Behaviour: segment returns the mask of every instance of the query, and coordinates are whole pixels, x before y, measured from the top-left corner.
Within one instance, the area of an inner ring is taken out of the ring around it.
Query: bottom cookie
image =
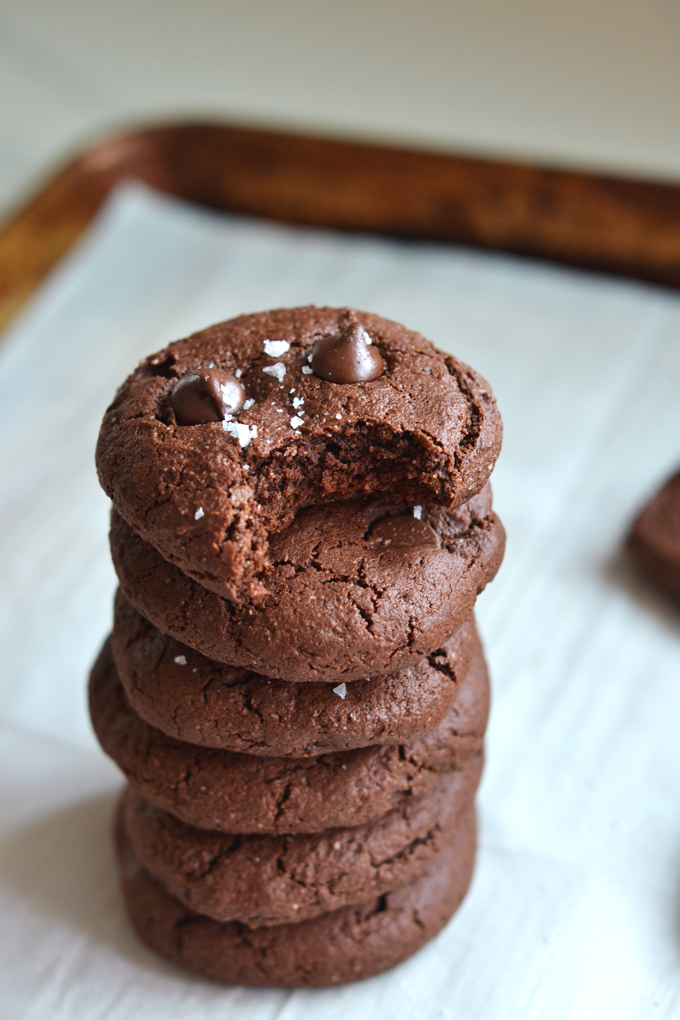
[[[236,922],[222,923],[195,913],[176,900],[136,859],[119,814],[116,833],[121,884],[128,912],[138,937],[156,952],[202,975],[227,984],[278,987],[311,987],[341,984],[363,979],[386,971],[412,955],[443,928],[465,896],[472,876],[476,842],[475,809],[470,808],[451,842],[419,879],[359,906],[347,907],[300,923],[253,929]]]

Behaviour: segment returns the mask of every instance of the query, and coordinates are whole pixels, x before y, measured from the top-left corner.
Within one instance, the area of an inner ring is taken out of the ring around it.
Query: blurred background
[[[426,148],[505,157],[550,165],[588,168],[667,181],[680,182],[680,0],[419,0],[249,0],[115,0],[0,0],[0,216],[8,214],[64,157],[116,129],[177,119],[205,118],[354,138],[384,139]]]

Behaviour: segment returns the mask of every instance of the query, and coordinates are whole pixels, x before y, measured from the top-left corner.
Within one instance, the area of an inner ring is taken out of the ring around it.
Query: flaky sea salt
[[[290,348],[290,344],[284,340],[277,341],[266,339],[264,342],[264,352],[269,356],[274,357],[278,357],[288,352]]]
[[[338,412],[335,416],[336,418],[341,420],[342,418],[342,414]]]
[[[225,432],[231,435],[238,440],[241,447],[246,448],[252,438],[256,437],[258,433],[256,425],[250,426],[235,421],[233,422],[223,421],[222,426]]]
[[[273,365],[263,367],[262,372],[276,378],[280,384],[282,383],[286,373],[286,369],[284,363],[278,362]]]
[[[243,406],[244,406],[244,410],[248,410],[249,409],[253,406],[255,405],[255,399],[253,398],[248,398],[245,402]]]
[[[184,666],[188,663],[184,655],[178,655],[174,657],[174,661],[177,665]]]
[[[242,374],[242,369],[239,368],[235,370],[234,375],[237,379],[241,378]]]
[[[304,398],[300,397],[294,397],[292,403],[293,403],[293,407],[297,410],[303,406],[304,402]]]
[[[303,365],[301,370],[303,374],[307,375],[312,374],[313,370],[312,369],[309,365]]]
[[[302,418],[298,416],[294,416],[294,417],[290,419],[290,423],[293,429],[297,429],[303,422]]]
[[[413,506],[413,517],[420,520],[422,517],[422,506]]]
[[[202,507],[199,507],[196,511],[194,515],[195,520],[200,520],[204,515],[204,511]]]
[[[346,683],[342,683],[336,687],[332,689],[334,693],[344,700],[346,696]]]

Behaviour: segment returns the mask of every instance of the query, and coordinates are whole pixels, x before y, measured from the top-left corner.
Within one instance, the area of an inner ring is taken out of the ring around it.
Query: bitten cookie
[[[634,522],[629,537],[629,547],[640,569],[651,582],[675,600],[680,601],[680,472],[677,472],[663,487],[645,507]]]
[[[343,687],[320,682],[300,684],[266,678],[245,670],[215,662],[163,633],[136,611],[119,590],[116,599],[111,647],[129,705],[148,723],[183,742],[259,755],[303,757],[375,744],[394,743],[417,739],[438,725],[450,709],[469,666],[476,633],[472,616],[443,647],[399,672],[378,680],[356,681]]]
[[[428,502],[455,509],[483,489],[501,447],[501,422],[489,385],[474,371],[399,324],[361,311],[310,307],[246,315],[199,332],[144,360],[119,390],[104,419],[96,449],[100,483],[128,524],[181,570],[215,592],[235,600],[260,598],[266,593],[267,542],[303,508],[378,494],[398,493],[413,506]]]
[[[245,667],[263,675],[296,682],[320,681],[338,683],[382,676],[403,668],[435,650],[459,628],[472,611],[477,595],[495,575],[504,552],[504,529],[491,509],[491,491],[488,487],[454,512],[427,505],[415,508],[421,517],[414,517],[401,501],[385,500],[337,504],[305,511],[282,533],[273,537],[270,544],[271,568],[267,578],[269,593],[259,606],[240,606],[207,590],[166,561],[116,514],[112,513],[111,552],[121,587],[128,600],[161,630],[216,660]]]
[[[311,758],[260,757],[196,746],[175,740],[150,726],[133,712],[126,700],[107,641],[94,667],[90,682],[90,714],[99,743],[123,771],[132,787],[148,800],[185,821],[202,828],[242,834],[312,832],[335,827],[360,825],[379,818],[408,799],[433,787],[438,774],[458,769],[471,755],[480,755],[489,706],[488,676],[480,645],[476,645],[468,672],[443,723],[420,740],[406,744],[368,747]]]
[[[190,909],[220,921],[239,921],[253,928],[303,921],[323,913],[368,900],[417,878],[449,842],[464,810],[470,809],[481,771],[481,758],[474,758],[460,771],[440,776],[431,790],[421,797],[413,798],[378,820],[359,827],[327,830],[316,834],[281,836],[236,836],[192,827],[146,801],[128,787],[123,799],[123,819],[135,853],[145,868]]]
[[[227,984],[252,986],[301,987],[332,985],[366,978],[391,968],[417,951],[445,925],[466,894],[472,875],[475,850],[475,812],[470,808],[447,848],[417,880],[360,905],[347,907],[299,923],[252,929],[237,922],[219,922],[193,912],[175,898],[142,867],[135,855],[121,821],[117,827],[118,861],[123,894],[132,923],[140,939],[158,953],[197,972]]]

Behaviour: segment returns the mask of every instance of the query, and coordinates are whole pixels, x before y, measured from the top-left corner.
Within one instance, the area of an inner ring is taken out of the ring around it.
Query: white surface
[[[82,247],[57,271],[0,349],[0,776],[0,1020],[152,1020],[156,1018],[328,1019],[619,1020],[680,1016],[680,941],[677,922],[680,869],[680,617],[630,576],[617,553],[630,516],[680,457],[680,297],[660,290],[486,254],[274,227],[202,213],[133,187],[118,193]],[[475,883],[459,915],[423,953],[388,975],[343,990],[287,993],[220,989],[157,960],[135,942],[121,913],[109,849],[108,817],[119,779],[95,745],[84,710],[86,670],[110,622],[113,576],[106,549],[107,503],[97,487],[92,456],[99,419],[117,384],[142,355],[195,328],[239,312],[306,302],[355,305],[397,318],[475,365],[492,382],[507,426],[504,450],[494,477],[496,504],[509,532],[507,556],[499,577],[480,600],[479,614],[491,664],[495,695],[481,797],[481,846]]]
[[[421,146],[505,155],[542,162],[601,168],[680,181],[678,98],[680,91],[680,0],[513,0],[396,0],[368,3],[363,0],[153,0],[0,0],[0,208],[16,201],[55,160],[115,127],[180,117],[211,117],[353,136],[393,139]]]

